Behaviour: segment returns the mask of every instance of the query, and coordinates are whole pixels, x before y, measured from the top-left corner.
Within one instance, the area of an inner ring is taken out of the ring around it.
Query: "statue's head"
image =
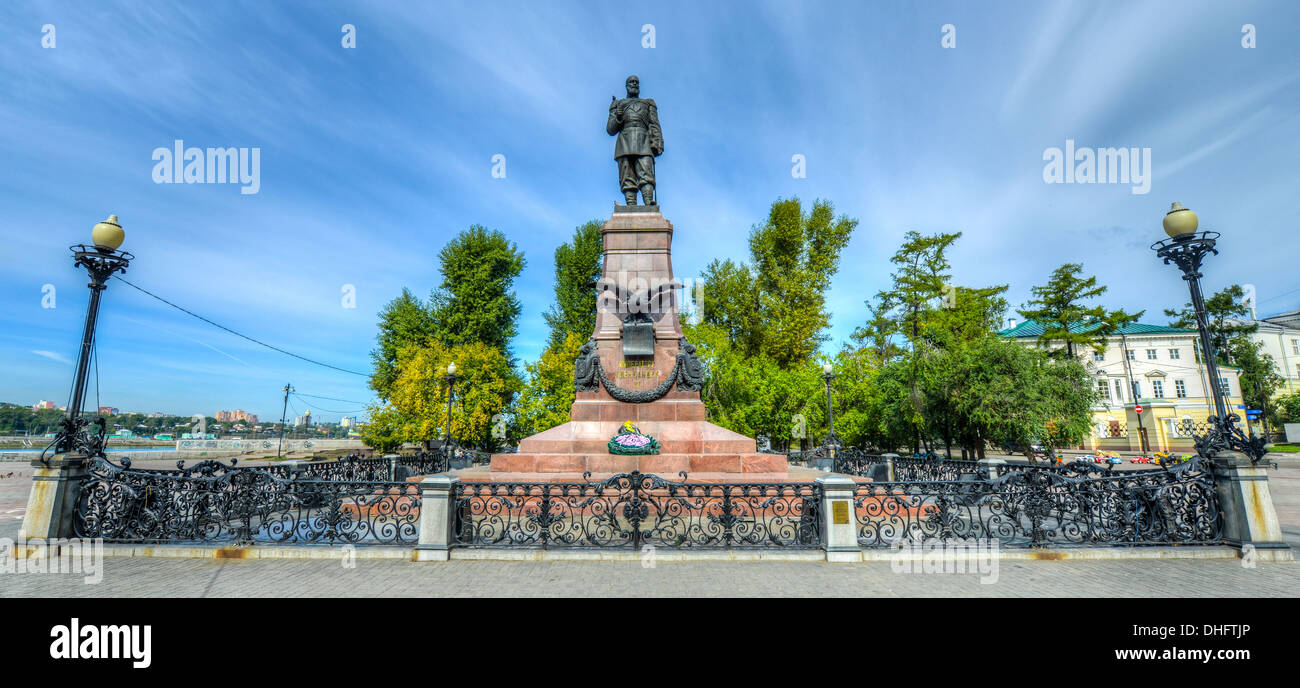
[[[631,75],[626,80],[625,84],[628,98],[632,98],[639,97],[639,78],[635,75]]]

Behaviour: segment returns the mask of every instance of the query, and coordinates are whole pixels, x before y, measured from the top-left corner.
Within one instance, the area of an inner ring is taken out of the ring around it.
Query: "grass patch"
[[[1288,444],[1276,444],[1271,447],[1269,451],[1273,452],[1290,453],[1300,453],[1300,445]]]

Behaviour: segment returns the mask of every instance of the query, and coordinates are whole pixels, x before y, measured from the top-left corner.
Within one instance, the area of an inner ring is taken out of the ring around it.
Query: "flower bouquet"
[[[656,439],[639,431],[631,422],[625,422],[619,432],[607,444],[608,449],[611,454],[626,455],[633,455],[660,454],[660,445]]]

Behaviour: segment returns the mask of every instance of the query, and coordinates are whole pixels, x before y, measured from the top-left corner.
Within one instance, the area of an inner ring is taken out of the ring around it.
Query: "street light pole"
[[[1220,451],[1236,450],[1247,454],[1253,464],[1261,460],[1265,453],[1264,445],[1267,438],[1249,437],[1235,425],[1241,418],[1229,412],[1225,402],[1213,344],[1211,338],[1200,283],[1202,261],[1208,255],[1217,255],[1216,241],[1220,234],[1212,231],[1197,232],[1199,221],[1195,213],[1175,201],[1164,217],[1163,226],[1170,238],[1154,243],[1151,247],[1164,264],[1174,263],[1182,271],[1184,280],[1188,283],[1204,361],[1210,379],[1209,384],[1216,414],[1209,417],[1209,431],[1196,439],[1198,452],[1211,458]]]
[[[32,485],[19,534],[20,539],[38,538],[43,539],[75,537],[77,533],[76,510],[82,484],[87,474],[87,459],[103,459],[105,419],[97,418],[98,432],[92,436],[86,432],[88,422],[81,417],[90,358],[95,347],[95,335],[100,299],[109,278],[116,273],[125,271],[133,257],[130,253],[118,250],[124,239],[124,232],[114,214],[92,228],[92,246],[80,244],[71,247],[75,266],[86,268],[90,278],[90,298],[84,323],[81,344],[71,397],[66,416],[60,419],[60,429],[54,439],[32,463]],[[45,456],[52,448],[55,452],[51,457]]]
[[[86,268],[90,278],[90,298],[83,327],[83,333],[71,397],[65,418],[61,420],[61,428],[53,444],[57,455],[80,450],[88,456],[99,454],[102,449],[103,426],[97,438],[88,437],[84,430],[88,424],[81,416],[85,399],[89,362],[94,346],[100,299],[110,277],[117,272],[124,272],[133,256],[129,253],[117,250],[124,238],[124,232],[115,215],[110,215],[108,219],[94,226],[92,233],[93,248],[80,243],[71,247],[75,265]]]
[[[286,386],[281,390],[285,392],[280,431],[279,445],[277,451],[277,458],[280,458],[282,452],[284,437],[286,418],[287,420],[287,403],[289,395],[295,390],[290,383],[286,383]]]
[[[834,410],[831,384],[835,377],[832,364],[826,363],[823,367],[823,377],[826,385],[828,428],[829,428],[824,445],[831,460],[835,459],[838,451],[842,446],[835,431],[834,420]]]
[[[457,374],[457,368],[454,362],[450,362],[446,369],[445,380],[448,386],[448,393],[446,415],[447,419],[444,436],[444,453],[447,457],[449,468],[454,458],[454,442],[451,428],[452,426],[452,408],[455,384],[460,378]]]
[[[1228,414],[1224,400],[1215,352],[1210,334],[1200,282],[1202,261],[1208,255],[1217,255],[1216,241],[1220,234],[1216,232],[1197,232],[1198,219],[1195,213],[1175,202],[1163,221],[1170,239],[1155,243],[1152,247],[1165,264],[1175,263],[1183,273],[1183,278],[1188,284],[1204,360],[1208,375],[1216,416],[1226,418]]]

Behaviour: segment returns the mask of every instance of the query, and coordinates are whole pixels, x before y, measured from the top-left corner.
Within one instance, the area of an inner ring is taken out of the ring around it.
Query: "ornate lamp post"
[[[823,377],[826,387],[827,402],[828,432],[824,443],[828,456],[833,462],[841,445],[834,428],[834,410],[831,384],[835,376],[832,364],[826,363],[823,367]]]
[[[53,444],[56,454],[77,453],[88,457],[102,452],[103,423],[97,436],[92,437],[86,433],[87,421],[81,417],[85,396],[90,356],[93,350],[100,299],[110,277],[117,272],[124,272],[133,256],[129,253],[118,250],[124,239],[124,230],[118,223],[116,215],[110,215],[106,220],[95,225],[92,230],[93,247],[80,244],[71,247],[75,265],[86,269],[90,277],[90,298],[85,319],[79,357],[72,392],[72,398],[65,418],[61,420],[62,427]]]
[[[19,537],[24,538],[58,538],[74,536],[73,517],[81,483],[86,473],[86,460],[103,454],[105,423],[102,417],[97,420],[98,432],[92,435],[87,432],[88,423],[82,416],[90,357],[93,351],[100,299],[110,277],[117,272],[124,272],[133,258],[131,254],[118,250],[124,239],[124,232],[114,214],[92,228],[92,246],[80,244],[71,247],[75,265],[86,269],[89,275],[90,298],[83,327],[82,341],[67,415],[60,422],[60,431],[38,459],[33,460],[33,483]],[[47,458],[46,454],[52,448],[55,454]]]
[[[451,416],[456,383],[461,379],[457,372],[455,361],[449,363],[446,369],[445,380],[448,387],[448,394],[446,415],[447,421],[444,438],[444,450],[447,454],[450,467],[458,468],[462,467],[455,457],[455,445],[451,429],[452,418]]]
[[[1225,402],[1213,344],[1210,335],[1200,283],[1202,261],[1208,255],[1217,254],[1216,241],[1220,234],[1212,231],[1197,232],[1199,223],[1197,214],[1175,201],[1163,219],[1163,227],[1170,238],[1154,243],[1151,247],[1164,264],[1175,263],[1183,273],[1183,279],[1188,283],[1203,356],[1207,370],[1215,412],[1208,420],[1211,428],[1205,435],[1196,439],[1198,452],[1212,458],[1219,451],[1238,450],[1250,456],[1252,463],[1258,462],[1264,455],[1264,438],[1248,437],[1235,425],[1241,418],[1228,412]]]

